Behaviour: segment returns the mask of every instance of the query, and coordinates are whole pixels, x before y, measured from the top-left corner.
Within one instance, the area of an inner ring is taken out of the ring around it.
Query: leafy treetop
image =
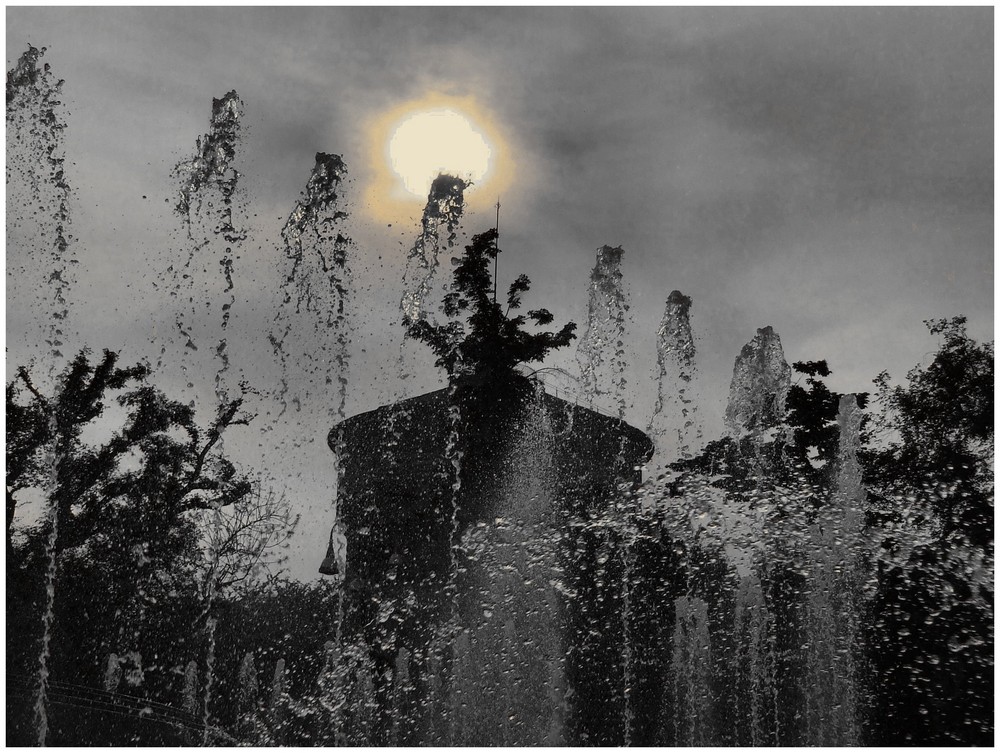
[[[820,464],[821,468],[804,467],[805,472],[813,476],[816,481],[826,472],[832,469],[832,463],[837,457],[840,435],[837,419],[841,394],[830,390],[822,380],[832,374],[826,360],[794,362],[793,370],[806,376],[806,388],[796,383],[790,386],[786,401],[787,414],[785,420],[792,432],[792,440],[798,451],[800,460],[811,458]],[[858,406],[864,409],[868,401],[868,393],[856,393]]]
[[[976,545],[992,546],[993,533],[994,399],[994,343],[978,343],[967,335],[965,316],[924,322],[932,334],[941,336],[943,341],[930,364],[916,367],[907,374],[907,385],[890,386],[889,375],[883,371],[875,381],[877,389],[876,401],[880,409],[873,419],[884,444],[866,454],[866,481],[888,497],[904,498],[928,493],[941,518],[943,535],[963,534]]]
[[[551,350],[568,345],[575,337],[576,324],[570,321],[557,332],[529,332],[522,329],[529,319],[537,326],[545,326],[553,322],[553,315],[545,308],[530,310],[521,315],[509,316],[510,312],[520,308],[522,295],[530,289],[530,279],[522,274],[508,287],[506,311],[493,296],[493,282],[488,265],[500,252],[496,245],[497,231],[493,229],[475,236],[454,270],[452,290],[443,298],[443,308],[450,321],[440,325],[432,324],[425,319],[404,318],[408,336],[427,344],[437,357],[436,365],[445,368],[451,380],[462,377],[476,381],[498,381],[509,377],[517,364],[541,361]],[[468,330],[460,318],[467,314]]]
[[[19,368],[16,379],[6,385],[8,428],[6,489],[8,550],[20,491],[33,487],[45,487],[51,464],[44,455],[51,442],[55,445],[55,486],[48,490],[59,517],[59,550],[80,546],[93,538],[142,529],[147,540],[161,539],[183,513],[232,505],[250,494],[252,485],[218,450],[219,439],[228,426],[248,423],[249,417],[241,413],[242,397],[220,406],[216,419],[204,435],[195,422],[192,408],[169,399],[147,382],[149,371],[143,364],[119,369],[116,353],[106,350],[97,364],[91,364],[85,351],[78,354],[61,378],[53,395],[45,395],[35,386],[27,369]],[[129,416],[108,441],[95,447],[80,440],[85,426],[104,415],[110,391],[123,390],[116,400]]]

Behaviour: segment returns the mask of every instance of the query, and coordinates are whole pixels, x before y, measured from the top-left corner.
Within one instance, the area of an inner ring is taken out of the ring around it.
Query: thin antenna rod
[[[494,258],[494,302],[496,305],[497,299],[497,284],[498,266],[499,244],[499,222],[500,202],[499,197],[496,206],[496,223],[495,227],[496,233],[495,242],[495,246],[497,253]]]

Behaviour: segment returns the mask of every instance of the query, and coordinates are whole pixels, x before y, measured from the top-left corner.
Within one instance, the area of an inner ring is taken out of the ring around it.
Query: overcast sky
[[[317,150],[342,154],[354,177],[351,233],[357,242],[356,338],[348,405],[354,413],[385,402],[399,389],[387,364],[399,351],[398,304],[404,255],[414,236],[420,202],[388,224],[363,202],[363,190],[373,172],[365,125],[402,102],[434,90],[475,99],[503,135],[515,182],[502,197],[501,287],[523,271],[535,284],[525,304],[551,308],[557,321],[585,322],[588,275],[599,245],[623,245],[632,302],[633,419],[639,424],[652,406],[656,330],[668,293],[676,288],[692,297],[704,417],[717,433],[734,357],[759,326],[772,325],[780,335],[789,361],[828,359],[834,389],[864,392],[884,368],[899,378],[936,347],[920,321],[965,314],[976,338],[993,338],[993,8],[690,9],[366,8],[53,8],[7,8],[7,67],[31,44],[49,48],[44,58],[63,79],[79,282],[72,295],[81,344],[124,349],[131,361],[147,354],[159,322],[169,318],[149,287],[158,266],[179,251],[170,169],[206,130],[212,100],[235,88],[246,106],[246,133],[241,156],[249,237],[237,266],[235,328],[257,339],[275,298],[281,226],[306,182]],[[18,311],[8,311],[8,359],[19,356]],[[491,211],[470,214],[465,230],[477,233],[493,224]],[[429,369],[414,391],[435,384]]]

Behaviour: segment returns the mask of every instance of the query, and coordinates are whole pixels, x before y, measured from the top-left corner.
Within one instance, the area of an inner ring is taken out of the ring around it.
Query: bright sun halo
[[[392,134],[388,148],[390,164],[408,191],[418,197],[426,197],[433,179],[443,173],[469,180],[475,184],[481,182],[490,171],[492,152],[486,137],[466,116],[452,109],[442,108],[413,113],[400,122]]]

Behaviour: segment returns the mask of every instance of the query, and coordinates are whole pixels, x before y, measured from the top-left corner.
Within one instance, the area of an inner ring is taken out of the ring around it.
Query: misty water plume
[[[183,260],[171,260],[163,275],[163,285],[168,292],[175,310],[174,330],[168,341],[172,346],[169,354],[164,344],[158,366],[179,364],[187,389],[195,394],[203,385],[196,383],[202,374],[213,373],[212,387],[216,400],[222,401],[233,394],[233,377],[230,373],[229,327],[236,301],[236,265],[246,236],[244,211],[239,191],[241,173],[235,166],[241,147],[241,123],[244,113],[244,105],[234,89],[212,103],[209,133],[197,138],[194,157],[176,163],[172,174],[179,183],[174,211],[182,228]]]
[[[69,337],[70,291],[74,284],[77,261],[73,252],[70,208],[72,193],[66,174],[65,136],[67,113],[62,97],[63,80],[56,78],[48,63],[41,62],[46,50],[29,46],[6,76],[6,186],[7,290],[8,314],[29,343],[37,343],[33,355],[50,365],[50,378],[54,373],[54,365],[63,360]]]
[[[780,425],[784,416],[786,397],[791,378],[791,370],[784,356],[780,338],[771,326],[758,329],[754,338],[743,347],[735,363],[725,415],[725,425],[735,437],[748,433],[757,436]]]
[[[447,175],[439,175],[432,183],[421,220],[421,229],[407,255],[407,262],[403,278],[403,294],[400,304],[400,310],[404,319],[418,320],[428,315],[426,302],[432,291],[432,283],[440,262],[440,253],[453,247],[464,209],[464,193],[468,185],[464,180]]]
[[[628,404],[626,376],[628,369],[624,347],[629,313],[629,292],[621,267],[624,252],[622,248],[605,245],[598,249],[595,266],[591,271],[586,325],[577,349],[577,359],[581,372],[581,381],[584,394],[597,405],[616,411],[619,417],[623,417]]]
[[[652,417],[649,422],[648,430],[657,444],[657,454],[661,462],[689,458],[701,439],[701,429],[698,418],[698,402],[694,384],[697,372],[695,343],[690,320],[691,298],[674,289],[668,296],[663,316],[656,333],[657,367],[657,395]]]
[[[6,101],[6,125],[7,247],[9,251],[7,273],[8,309],[28,318],[19,322],[39,362],[33,376],[21,371],[29,387],[34,379],[43,388],[57,382],[56,372],[63,366],[70,310],[68,292],[75,280],[73,268],[77,260],[71,255],[70,212],[71,190],[65,175],[64,135],[67,114],[60,98],[64,81],[56,79],[47,62],[38,67],[45,50],[30,46],[7,76]],[[58,412],[50,409],[46,422],[48,441],[45,445],[40,486],[50,501],[44,514],[46,565],[37,678],[33,703],[38,745],[45,745],[48,737],[50,658],[57,576],[60,511],[54,494],[63,470],[67,449]],[[8,485],[8,532],[13,509]]]
[[[343,196],[348,170],[341,156],[319,152],[316,158],[303,195],[290,214],[281,232],[284,245],[284,254],[279,306],[268,339],[281,369],[280,386],[276,396],[281,405],[280,419],[290,407],[296,412],[314,400],[327,399],[332,389],[334,396],[334,419],[344,419],[350,336],[348,310],[352,281],[349,261],[353,241],[345,233],[345,222],[348,217]]]

